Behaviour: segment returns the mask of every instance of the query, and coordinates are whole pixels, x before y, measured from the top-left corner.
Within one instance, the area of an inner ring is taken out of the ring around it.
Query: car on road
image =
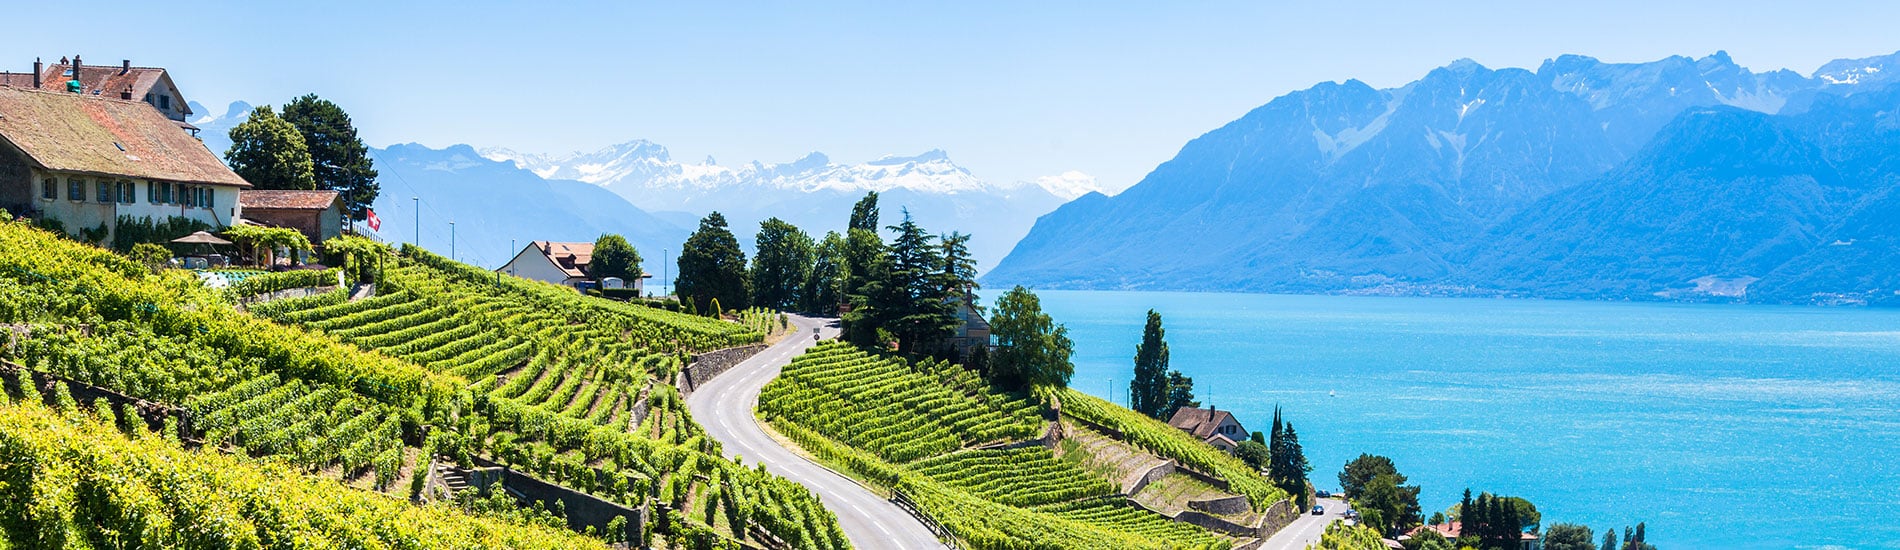
[[[1323,515],[1325,511],[1323,506],[1319,505],[1315,505],[1312,509],[1311,513],[1316,516]]]

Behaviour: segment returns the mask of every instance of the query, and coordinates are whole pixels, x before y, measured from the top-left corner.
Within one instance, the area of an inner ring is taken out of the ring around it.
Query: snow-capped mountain
[[[1034,183],[1017,182],[1011,185],[994,185],[973,175],[969,170],[955,164],[943,150],[931,150],[915,156],[888,156],[856,164],[838,164],[822,153],[814,152],[796,161],[768,164],[755,161],[735,168],[718,165],[710,158],[698,163],[675,162],[666,148],[646,140],[635,140],[591,152],[554,155],[523,153],[503,148],[488,148],[480,151],[490,159],[512,162],[545,178],[574,180],[597,184],[627,194],[629,189],[695,192],[748,187],[804,192],[836,191],[853,193],[886,192],[899,188],[921,193],[944,194],[1009,191],[1024,185],[1036,185],[1055,196],[1070,198],[1098,190],[1092,177],[1076,171],[1040,178]],[[668,209],[671,200],[642,192],[636,197],[628,197],[644,208]]]
[[[1890,122],[1900,54],[1831,62],[1807,77],[1785,70],[1754,72],[1718,51],[1702,58],[1676,56],[1645,63],[1610,63],[1571,54],[1546,61],[1534,70],[1485,67],[1469,60],[1455,61],[1399,88],[1376,89],[1356,80],[1327,82],[1281,96],[1185,144],[1176,156],[1115,197],[1087,194],[1044,216],[984,281],[1052,288],[1375,293],[1514,293],[1555,296],[1676,296],[1699,280],[1760,280],[1775,293],[1747,292],[1751,299],[1801,301],[1816,293],[1865,293],[1894,287],[1861,274],[1893,272],[1886,256],[1806,254],[1816,242],[1892,242],[1900,233],[1872,220],[1890,214],[1894,167]],[[1869,230],[1838,233],[1827,227],[1851,215]],[[1796,257],[1816,259],[1797,267],[1776,267]],[[1811,280],[1777,275],[1827,273],[1836,274]],[[1856,215],[1857,201],[1883,205]]]
[[[723,166],[710,159],[695,163],[674,160],[665,146],[637,139],[590,152],[559,155],[524,153],[502,148],[483,149],[480,153],[492,160],[508,162],[548,179],[576,180],[596,184],[661,217],[677,222],[718,210],[727,217],[737,235],[746,240],[764,218],[780,217],[818,236],[844,226],[851,204],[867,192],[879,192],[887,220],[894,220],[906,210],[925,227],[938,232],[957,231],[974,234],[972,249],[983,268],[995,264],[1038,217],[1066,201],[1099,190],[1093,178],[1076,170],[1027,182],[992,183],[955,164],[943,150],[931,150],[915,156],[889,156],[853,164],[839,163],[816,151],[791,162]]]

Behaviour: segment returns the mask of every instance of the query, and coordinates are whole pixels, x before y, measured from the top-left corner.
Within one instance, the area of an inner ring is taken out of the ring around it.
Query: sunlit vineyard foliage
[[[1040,436],[1047,425],[1040,406],[1021,396],[999,392],[962,367],[940,362],[912,362],[874,354],[843,344],[827,342],[794,360],[760,395],[760,412],[784,435],[821,459],[909,497],[957,536],[976,548],[1227,548],[1233,542],[1192,525],[1174,522],[1111,497],[1118,488],[1112,483],[1057,457],[1039,445],[1005,450],[969,449],[977,445],[1027,440]]]
[[[605,548],[599,541],[568,532],[467,516],[451,508],[416,506],[277,467],[213,453],[189,452],[151,434],[121,434],[112,418],[98,418],[76,411],[57,413],[39,405],[21,403],[0,408],[0,532],[11,548],[538,548],[553,549]]]
[[[1377,531],[1369,526],[1361,525],[1348,526],[1344,523],[1333,523],[1328,525],[1317,545],[1308,546],[1308,550],[1378,550],[1386,548]]]
[[[1230,490],[1248,497],[1255,509],[1263,509],[1277,501],[1290,498],[1285,491],[1270,483],[1240,460],[1203,443],[1180,430],[1154,419],[1070,388],[1060,394],[1066,414],[1119,432],[1130,442],[1163,457],[1175,459],[1188,466],[1214,475],[1228,481]]]
[[[389,491],[411,467],[421,445],[458,461],[482,455],[630,507],[652,505],[651,531],[679,546],[697,547],[763,532],[792,548],[847,548],[833,516],[801,486],[720,457],[718,447],[693,423],[671,382],[690,353],[759,341],[763,336],[741,325],[581,296],[566,288],[502,276],[408,247],[401,256],[365,252],[376,264],[346,266],[347,273],[376,274],[377,296],[352,302],[344,291],[250,305],[247,315],[182,271],[156,273],[106,252],[17,224],[0,224],[0,323],[13,324],[0,357],[49,374],[176,406],[183,421],[166,430],[221,448],[347,479],[374,479],[367,485]]]

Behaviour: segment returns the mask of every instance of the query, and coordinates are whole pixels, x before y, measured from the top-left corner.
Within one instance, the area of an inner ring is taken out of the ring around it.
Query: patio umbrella
[[[216,236],[204,231],[197,231],[186,236],[175,239],[169,242],[180,244],[224,245],[233,245],[234,243],[230,241]]]

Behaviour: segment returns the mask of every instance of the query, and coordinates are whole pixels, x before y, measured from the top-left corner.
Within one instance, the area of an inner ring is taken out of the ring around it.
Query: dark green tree
[[[948,337],[956,326],[955,306],[943,273],[943,259],[934,236],[923,230],[906,211],[900,224],[888,228],[896,234],[889,250],[891,260],[887,292],[880,294],[890,298],[891,302],[876,304],[882,311],[881,325],[898,337],[899,353],[933,352],[944,338]]]
[[[1281,406],[1275,405],[1267,445],[1270,452],[1270,456],[1268,464],[1268,478],[1277,481],[1285,470],[1283,462],[1285,457],[1283,449],[1284,444],[1285,426]]]
[[[1614,528],[1612,528],[1605,531],[1602,541],[1602,544],[1599,550],[1618,550],[1619,546],[1616,539],[1616,532]]]
[[[1192,378],[1186,376],[1177,370],[1172,370],[1167,374],[1168,399],[1164,410],[1175,411],[1184,407],[1191,408],[1198,407],[1202,404],[1195,399]]]
[[[1390,458],[1377,455],[1363,454],[1345,464],[1338,477],[1342,491],[1347,499],[1357,499],[1365,486],[1371,479],[1380,475],[1389,474],[1397,476],[1395,484],[1403,484],[1406,480],[1404,476],[1399,474]]]
[[[798,307],[803,285],[807,283],[813,268],[814,245],[812,240],[806,233],[789,223],[775,217],[763,221],[755,240],[757,249],[750,272],[753,305],[783,311]]]
[[[1546,550],[1598,550],[1595,544],[1594,531],[1586,526],[1569,523],[1557,523],[1552,525],[1543,537],[1543,545]]]
[[[1250,436],[1251,441],[1262,444],[1264,448],[1267,444],[1268,440],[1263,432],[1257,431],[1253,431]]]
[[[623,237],[617,234],[604,234],[596,239],[589,267],[590,275],[598,279],[609,277],[617,277],[631,282],[640,278],[644,273],[641,266],[642,259],[636,249]]]
[[[343,199],[346,215],[360,222],[379,194],[378,174],[367,154],[368,149],[358,135],[349,115],[339,106],[312,93],[293,100],[284,106],[282,118],[296,127],[303,138],[313,163],[313,172],[316,188],[339,191]]]
[[[254,108],[246,121],[230,129],[231,147],[224,155],[226,162],[234,172],[258,189],[287,190],[311,190],[316,188],[312,158],[304,139],[295,126],[278,117],[271,107],[267,105]]]
[[[875,234],[879,227],[879,199],[876,191],[869,192],[854,205],[849,219],[848,230],[860,230],[869,231]]]
[[[882,253],[883,245],[871,232],[863,230],[851,230],[847,242],[847,256],[853,264],[847,273],[846,283],[853,291],[846,296],[851,310],[841,315],[846,340],[863,347],[886,348],[894,337],[883,324],[894,312],[885,312],[886,305],[902,301],[901,289],[890,284],[891,256]]]
[[[1249,440],[1239,444],[1234,451],[1234,456],[1244,462],[1257,471],[1265,469],[1271,453],[1265,444]]]
[[[972,294],[981,287],[977,281],[977,265],[968,248],[968,242],[972,235],[957,232],[953,232],[939,237],[943,269],[941,280],[946,286],[947,293],[959,297]]]
[[[698,228],[683,245],[678,261],[678,275],[675,281],[676,292],[682,299],[694,302],[697,310],[715,316],[723,312],[713,311],[712,305],[715,301],[724,309],[743,309],[747,307],[749,295],[746,258],[736,239],[729,230],[725,218],[719,212],[713,212],[701,221]]]
[[[1130,383],[1131,409],[1154,418],[1166,420],[1173,410],[1165,408],[1169,401],[1168,373],[1169,361],[1169,351],[1160,314],[1151,308],[1148,312],[1141,343],[1137,346],[1133,376]]]
[[[1380,474],[1365,483],[1360,497],[1354,500],[1359,508],[1377,510],[1381,523],[1371,525],[1387,536],[1414,527],[1420,523],[1419,510],[1417,502],[1419,487],[1402,485],[1403,477],[1396,474]]]
[[[806,282],[801,288],[800,310],[820,315],[836,315],[843,300],[842,288],[846,258],[846,241],[838,232],[830,232],[815,246],[813,265]]]
[[[1468,511],[1473,509],[1474,503],[1470,488],[1466,488],[1463,493],[1463,497],[1458,507],[1457,513],[1458,519],[1461,522],[1459,535],[1460,537],[1476,535],[1476,530],[1471,527],[1475,524],[1463,519]]]
[[[1311,468],[1303,454],[1303,449],[1298,440],[1298,435],[1290,421],[1285,427],[1279,447],[1271,451],[1277,455],[1277,463],[1281,470],[1272,477],[1283,488],[1296,494],[1303,494],[1309,472]]]
[[[1066,387],[1074,368],[1071,362],[1073,343],[1067,336],[1066,327],[1055,323],[1050,316],[1042,312],[1038,296],[1024,287],[1018,286],[999,297],[995,315],[990,321],[997,348],[990,356],[994,381],[1007,387],[1041,386]]]

